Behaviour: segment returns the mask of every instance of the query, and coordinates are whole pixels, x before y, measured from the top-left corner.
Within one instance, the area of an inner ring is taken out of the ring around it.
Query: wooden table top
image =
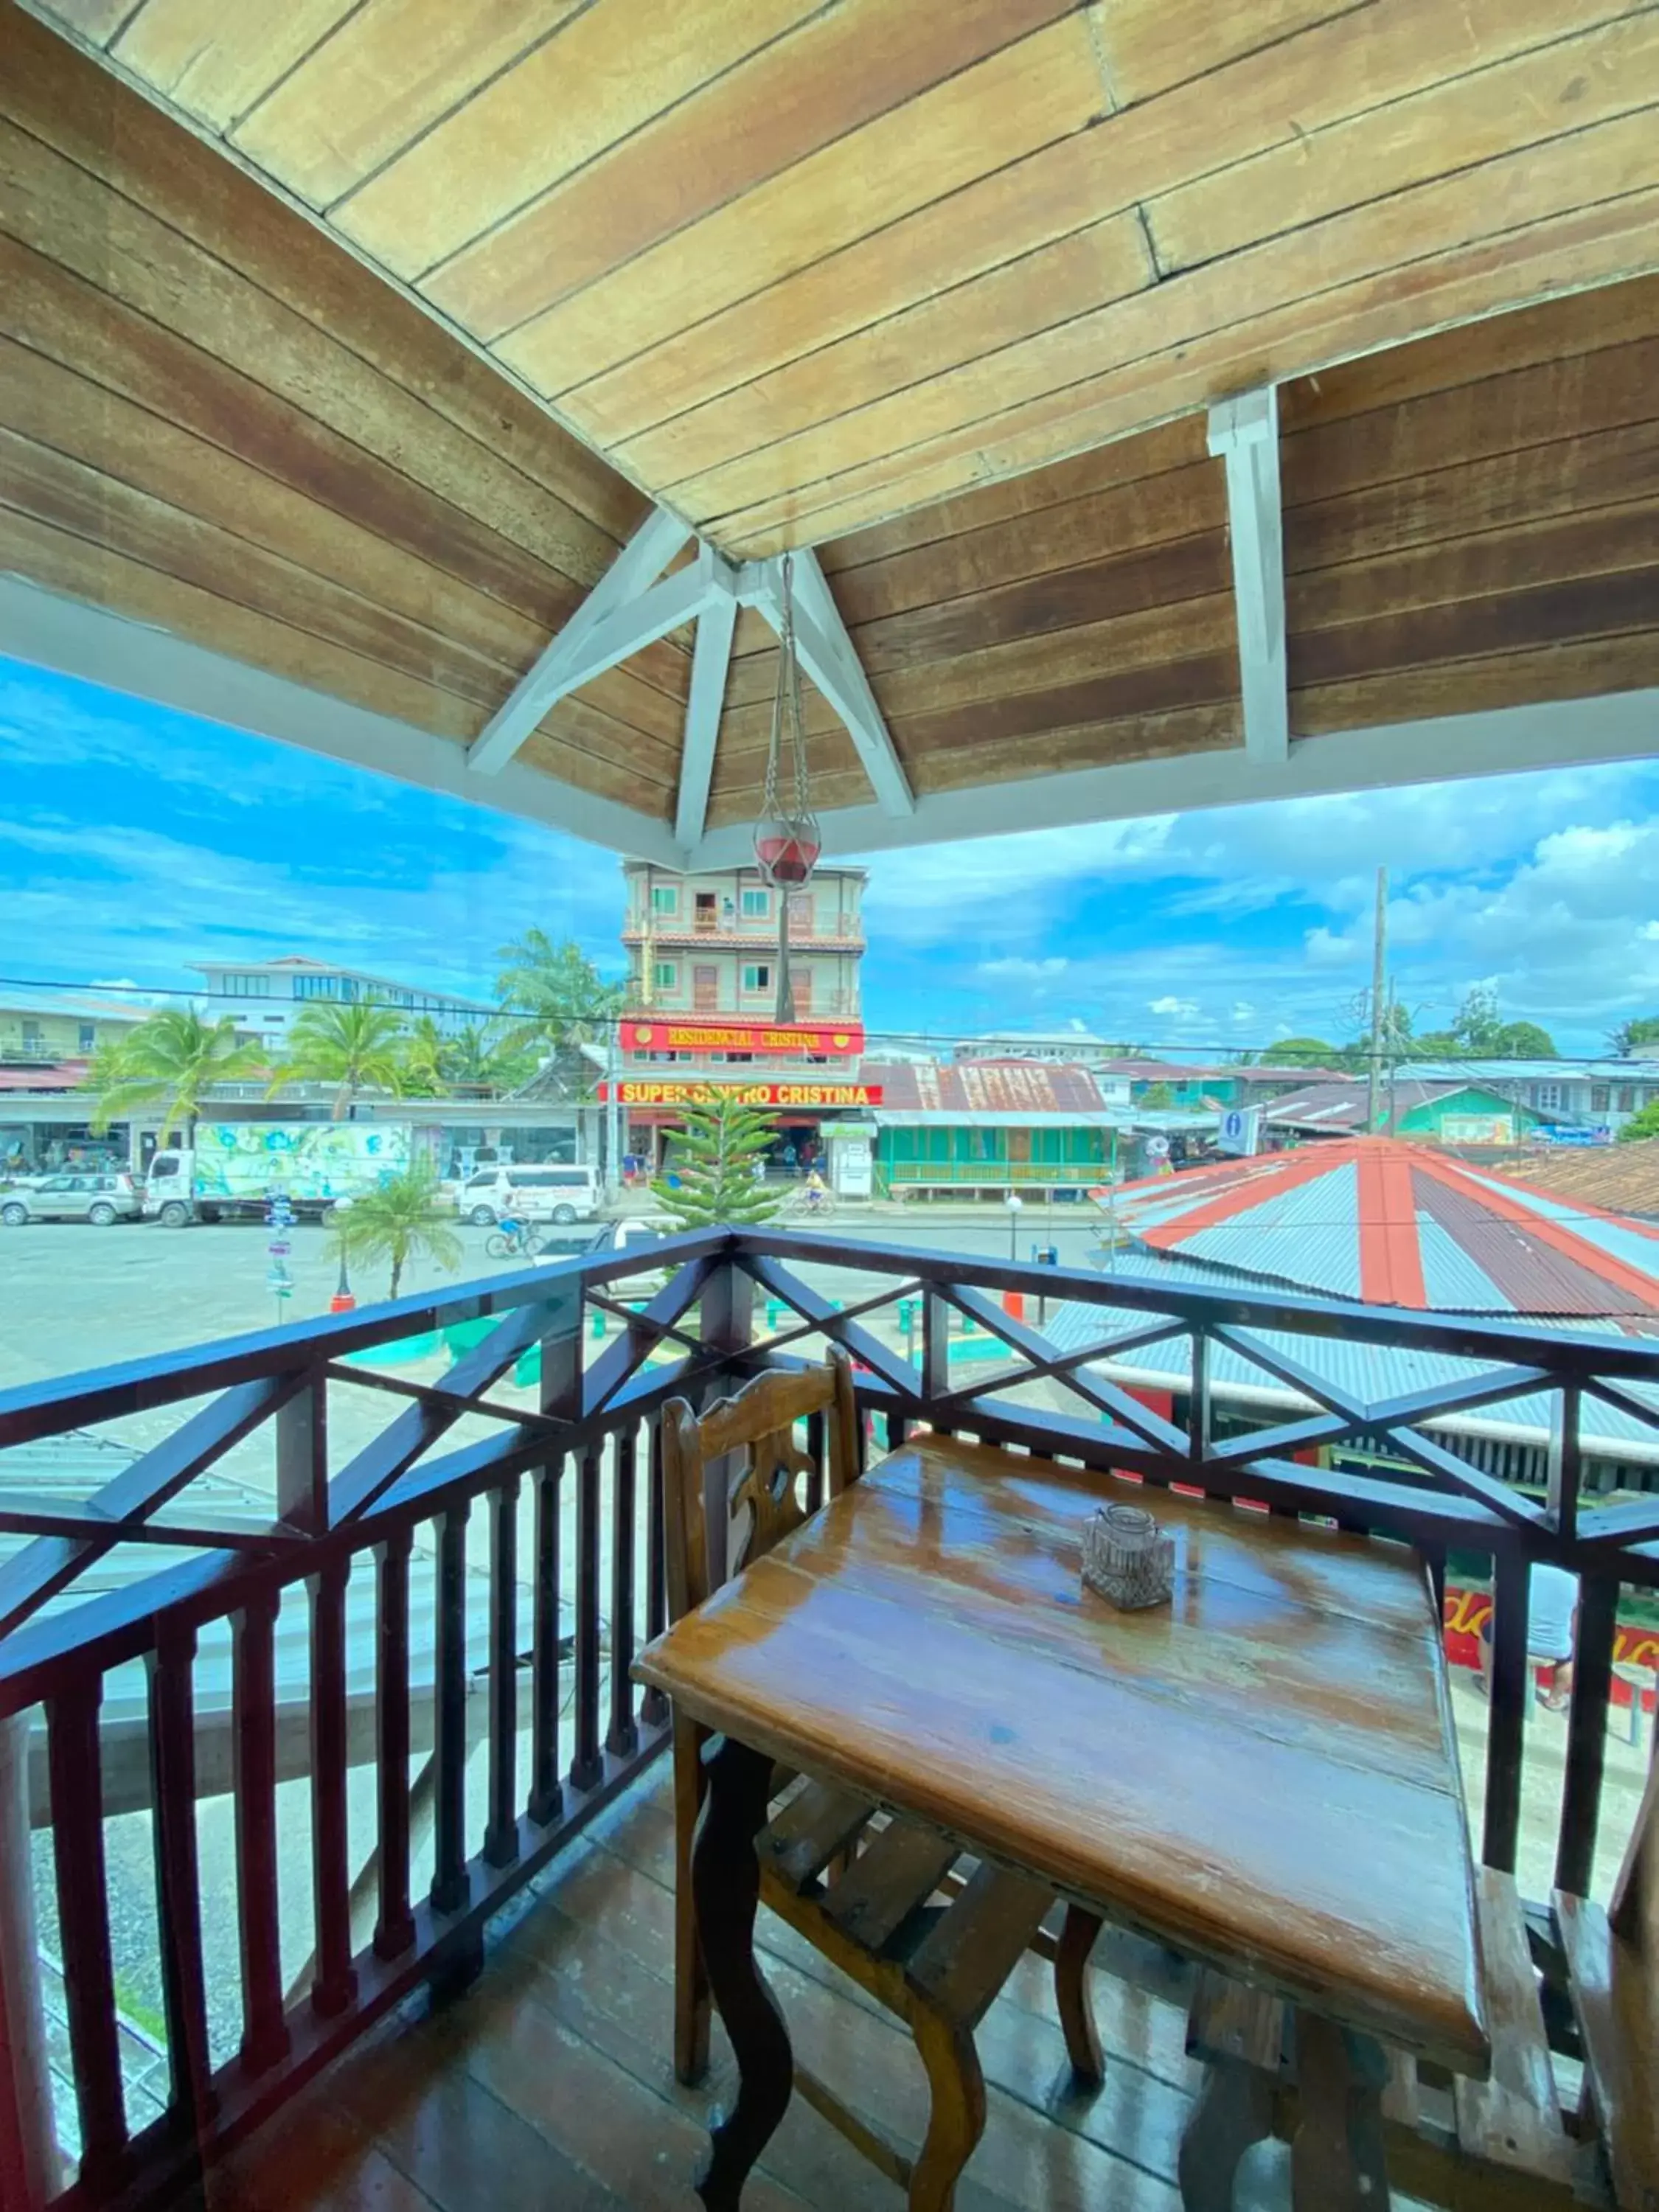
[[[642,1652],[635,1670],[703,1723],[919,1818],[1188,1952],[1463,2072],[1484,2073],[1488,2063],[1469,1848],[1437,1621],[1422,1563],[1407,1549],[1240,1509],[1111,1483],[1111,1494],[1146,1502],[1176,1542],[1173,1604],[1126,1614],[1081,1586],[1080,1542],[1103,1479],[948,1438],[921,1438],[896,1452]]]

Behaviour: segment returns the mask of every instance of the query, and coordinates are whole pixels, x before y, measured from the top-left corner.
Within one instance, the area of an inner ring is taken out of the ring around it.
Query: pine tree
[[[780,1201],[757,1176],[756,1164],[775,1138],[775,1117],[726,1097],[712,1106],[686,1109],[684,1131],[673,1153],[677,1186],[659,1178],[651,1186],[674,1230],[690,1230],[716,1226],[752,1226],[773,1218]]]

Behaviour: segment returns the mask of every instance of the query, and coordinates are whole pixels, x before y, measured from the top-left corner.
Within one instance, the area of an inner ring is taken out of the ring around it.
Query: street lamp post
[[[356,1300],[349,1284],[345,1246],[343,1239],[340,1245],[338,1273],[336,1291],[331,1301],[330,1312],[339,1314],[355,1310]],[[349,1211],[352,1201],[348,1196],[336,1200],[332,1211],[337,1214]]]
[[[1005,1197],[1005,1206],[1007,1211],[1010,1224],[1010,1254],[1011,1262],[1018,1261],[1018,1239],[1020,1215],[1023,1209],[1023,1201],[1017,1193],[1011,1191]]]

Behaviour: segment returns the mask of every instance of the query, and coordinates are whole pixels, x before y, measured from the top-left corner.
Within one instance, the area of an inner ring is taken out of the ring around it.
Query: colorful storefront
[[[1104,1115],[1091,1121],[994,1116],[937,1120],[931,1116],[883,1112],[877,1115],[876,1167],[877,1188],[884,1194],[938,1194],[1025,1190],[1080,1193],[1100,1182],[1114,1164],[1116,1132]]]

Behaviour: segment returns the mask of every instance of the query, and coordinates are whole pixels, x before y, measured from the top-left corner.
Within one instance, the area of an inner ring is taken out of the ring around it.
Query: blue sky
[[[1261,1047],[1291,1033],[1344,1037],[1368,975],[1374,868],[1390,867],[1393,970],[1420,1029],[1443,1025],[1470,984],[1492,983],[1508,1014],[1542,1021],[1565,1051],[1594,1052],[1624,1015],[1659,1010],[1659,761],[1158,817],[884,854],[871,863],[865,1013],[876,1032],[1068,1025],[1166,1048]],[[300,953],[488,997],[499,946],[532,924],[576,939],[606,973],[620,973],[621,874],[616,855],[526,822],[431,794],[296,750],[0,659],[0,974],[77,985],[122,980],[156,992],[189,988],[191,962]]]

